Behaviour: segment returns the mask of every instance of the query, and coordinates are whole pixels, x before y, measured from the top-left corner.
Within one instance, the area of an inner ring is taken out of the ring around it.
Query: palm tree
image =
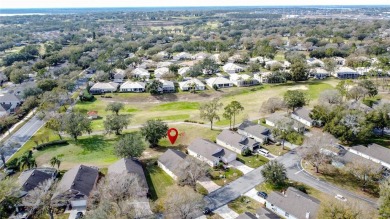
[[[27,166],[27,169],[30,169],[36,167],[37,165],[34,157],[32,157],[32,153],[30,152],[28,152],[22,156],[18,159],[17,164],[19,166],[20,170],[24,170]]]
[[[58,159],[58,157],[54,156],[56,157],[52,157],[50,161],[51,166],[53,167],[57,165],[57,168],[58,170],[61,163],[61,161],[62,160]]]

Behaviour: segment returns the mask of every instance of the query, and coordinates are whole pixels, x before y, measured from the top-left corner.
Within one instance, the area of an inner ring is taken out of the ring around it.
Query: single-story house
[[[335,60],[337,65],[341,66],[345,65],[346,60],[344,59],[346,58],[338,57],[334,57],[334,61]]]
[[[165,51],[161,51],[155,55],[159,56],[164,59],[168,59],[169,57],[169,53]]]
[[[256,210],[256,214],[255,214],[257,219],[281,219],[281,217],[276,214],[268,209],[263,207],[260,208]]]
[[[233,87],[234,83],[229,80],[223,77],[213,77],[205,80],[208,86],[213,87],[215,85],[219,88],[224,88]]]
[[[138,160],[136,160],[128,158],[123,158],[108,167],[107,176],[108,178],[115,177],[125,177],[126,174],[132,174],[136,175],[139,181],[139,185],[143,188],[140,191],[139,197],[140,196],[147,196],[148,190],[148,186],[144,172],[142,165]]]
[[[174,179],[177,180],[179,176],[180,172],[180,167],[183,161],[186,157],[187,155],[184,153],[178,150],[168,149],[166,152],[159,157],[157,162],[158,166]]]
[[[192,59],[192,55],[186,52],[183,52],[179,53],[173,56],[173,60],[177,61],[182,60],[187,60]]]
[[[311,127],[313,126],[315,122],[314,120],[310,118],[310,114],[311,110],[310,110],[305,107],[301,107],[296,109],[291,113],[291,118],[309,127]]]
[[[136,67],[140,68],[145,69],[155,68],[157,67],[157,63],[152,60],[144,60],[141,64]]]
[[[267,125],[274,127],[275,127],[278,122],[282,120],[287,119],[294,121],[290,118],[287,117],[286,114],[282,113],[274,113],[265,119]],[[303,124],[295,121],[296,122],[292,122],[293,126],[292,128],[296,131],[302,133],[305,131],[305,128]]]
[[[236,54],[228,58],[228,62],[232,63],[236,62],[240,62],[242,61],[244,57],[240,54]]]
[[[234,74],[230,74],[230,81],[232,81],[235,85],[239,87],[244,86],[249,86],[258,85],[259,83],[259,81],[246,74],[240,74],[232,73]]]
[[[228,63],[226,64],[222,67],[223,71],[230,74],[242,72],[244,69],[240,66],[236,64],[232,63]]]
[[[272,72],[264,72],[260,73],[254,74],[254,79],[258,81],[260,83],[267,83],[269,82],[268,78],[270,78],[268,77],[274,73]]]
[[[113,82],[118,83],[122,83],[126,75],[125,76],[125,71],[121,69],[117,69],[113,77]]]
[[[374,143],[366,146],[361,145],[355,146],[349,148],[348,151],[355,154],[379,164],[385,167],[390,169],[390,149]]]
[[[99,171],[97,167],[94,167],[82,165],[78,165],[67,171],[63,176],[56,189],[55,193],[52,198],[52,202],[55,206],[59,206],[76,205],[80,208],[80,205],[86,205],[91,192],[96,186],[99,175]]]
[[[157,63],[157,68],[162,68],[166,67],[167,68],[174,63],[167,61],[164,62],[161,62]]]
[[[135,81],[137,82],[135,82],[131,81],[127,81],[121,85],[120,88],[120,92],[134,92],[138,93],[141,92],[145,92],[145,86],[146,86],[144,82]]]
[[[184,76],[190,69],[190,67],[181,67],[183,68],[178,69],[178,74],[182,76]]]
[[[213,60],[214,61],[218,64],[221,64],[220,55],[221,54],[214,54],[210,56],[209,55],[209,59]]]
[[[322,79],[326,78],[330,76],[330,73],[324,69],[322,68],[316,68],[310,71],[310,75],[318,79]]]
[[[263,144],[268,142],[269,136],[271,133],[271,132],[267,127],[259,125],[260,124],[255,124],[249,121],[244,121],[243,123],[238,126],[237,132],[242,135],[252,138],[256,141]]]
[[[347,101],[346,105],[348,109],[358,110],[363,112],[365,113],[369,113],[367,112],[373,111],[373,108],[370,107],[359,101],[352,100],[348,100],[350,101]]]
[[[150,73],[148,72],[149,71],[143,68],[137,68],[133,70],[132,73],[135,77],[140,78],[149,79],[150,77]]]
[[[191,86],[195,85],[195,90],[205,90],[206,87],[204,83],[202,83],[199,79],[195,78],[191,78],[191,79],[186,81],[180,82],[179,81],[179,86],[182,91],[188,91],[193,87]]]
[[[165,93],[171,93],[175,92],[175,86],[173,82],[171,81],[161,79],[159,80],[162,84],[162,86],[159,90],[160,92]]]
[[[154,74],[154,75],[156,78],[160,78],[165,74],[170,72],[168,68],[166,67],[163,67],[155,69]]]
[[[98,112],[96,111],[88,111],[87,114],[88,118],[91,119],[97,119],[98,117]]]
[[[278,61],[274,60],[270,60],[270,61],[265,62],[265,68],[270,69],[271,67],[275,65],[279,65],[283,67],[282,63],[281,63]]]
[[[90,93],[92,94],[96,94],[109,93],[116,92],[119,86],[119,84],[114,82],[96,82],[90,89]]]
[[[265,207],[279,215],[284,218],[291,219],[313,219],[317,218],[317,216],[320,206],[320,202],[319,200],[304,193],[293,187],[289,187],[287,190],[281,193],[279,192],[271,192],[265,200]]]
[[[25,171],[22,172],[18,178],[18,183],[21,188],[20,190],[26,194],[37,187],[41,184],[50,179],[56,178],[55,177],[57,171],[53,168],[48,168],[40,169],[36,168],[38,169],[32,169]]]
[[[248,149],[251,151],[253,151],[260,148],[260,144],[253,139],[250,138],[237,133],[233,131],[227,130],[225,129],[217,136],[216,141],[217,144],[222,146],[230,150],[240,154],[244,151]]]
[[[307,59],[307,64],[310,66],[317,66],[322,67],[324,66],[324,62],[318,59],[314,58],[309,58],[311,59]]]
[[[354,79],[359,77],[360,76],[358,72],[348,67],[342,67],[335,71],[335,76],[342,79]]]
[[[254,57],[249,59],[249,62],[252,63],[257,63],[255,62],[260,63],[265,63],[266,61],[270,61],[268,58],[259,56],[258,57]]]
[[[14,113],[17,108],[22,105],[23,101],[14,94],[6,93],[0,93],[0,105],[2,109],[1,110],[2,113],[1,114],[5,115],[7,114]]]
[[[197,60],[203,60],[207,58],[208,56],[209,58],[209,54],[202,52],[198,52],[200,53],[196,53],[196,54],[192,56],[192,59]]]
[[[218,165],[221,161],[222,162],[226,164],[230,163],[232,161],[236,160],[236,153],[220,146],[207,140],[202,139],[198,138],[199,139],[195,139],[189,146],[188,149],[188,154],[208,164],[213,167]]]

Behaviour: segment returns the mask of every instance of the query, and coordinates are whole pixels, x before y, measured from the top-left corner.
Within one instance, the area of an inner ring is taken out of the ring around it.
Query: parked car
[[[84,218],[84,214],[81,212],[77,212],[76,215],[75,219],[79,219]]]
[[[203,214],[206,215],[210,214],[211,212],[210,208],[206,207],[205,207],[203,211]]]
[[[268,150],[261,148],[263,149],[258,149],[257,152],[259,154],[267,157],[269,155],[269,151]]]
[[[348,200],[343,196],[339,194],[338,194],[334,197],[337,199],[345,202],[346,201]]]
[[[258,193],[257,191],[257,195],[262,198],[265,199],[268,197],[267,193],[259,191]]]

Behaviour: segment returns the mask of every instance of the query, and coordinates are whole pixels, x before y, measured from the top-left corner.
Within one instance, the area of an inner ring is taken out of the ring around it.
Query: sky
[[[90,7],[161,7],[184,6],[278,6],[285,5],[289,6],[294,5],[368,5],[390,5],[390,0],[369,0],[371,1],[355,0],[311,0],[0,0],[0,8],[67,8]]]

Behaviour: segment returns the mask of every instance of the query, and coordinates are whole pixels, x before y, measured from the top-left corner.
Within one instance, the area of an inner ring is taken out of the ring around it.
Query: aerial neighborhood
[[[25,219],[45,218],[94,219],[106,218],[229,219],[280,219],[343,219],[390,218],[390,15],[388,6],[314,7],[280,7],[98,8],[39,9],[30,13],[20,9],[0,11],[0,218]]]

